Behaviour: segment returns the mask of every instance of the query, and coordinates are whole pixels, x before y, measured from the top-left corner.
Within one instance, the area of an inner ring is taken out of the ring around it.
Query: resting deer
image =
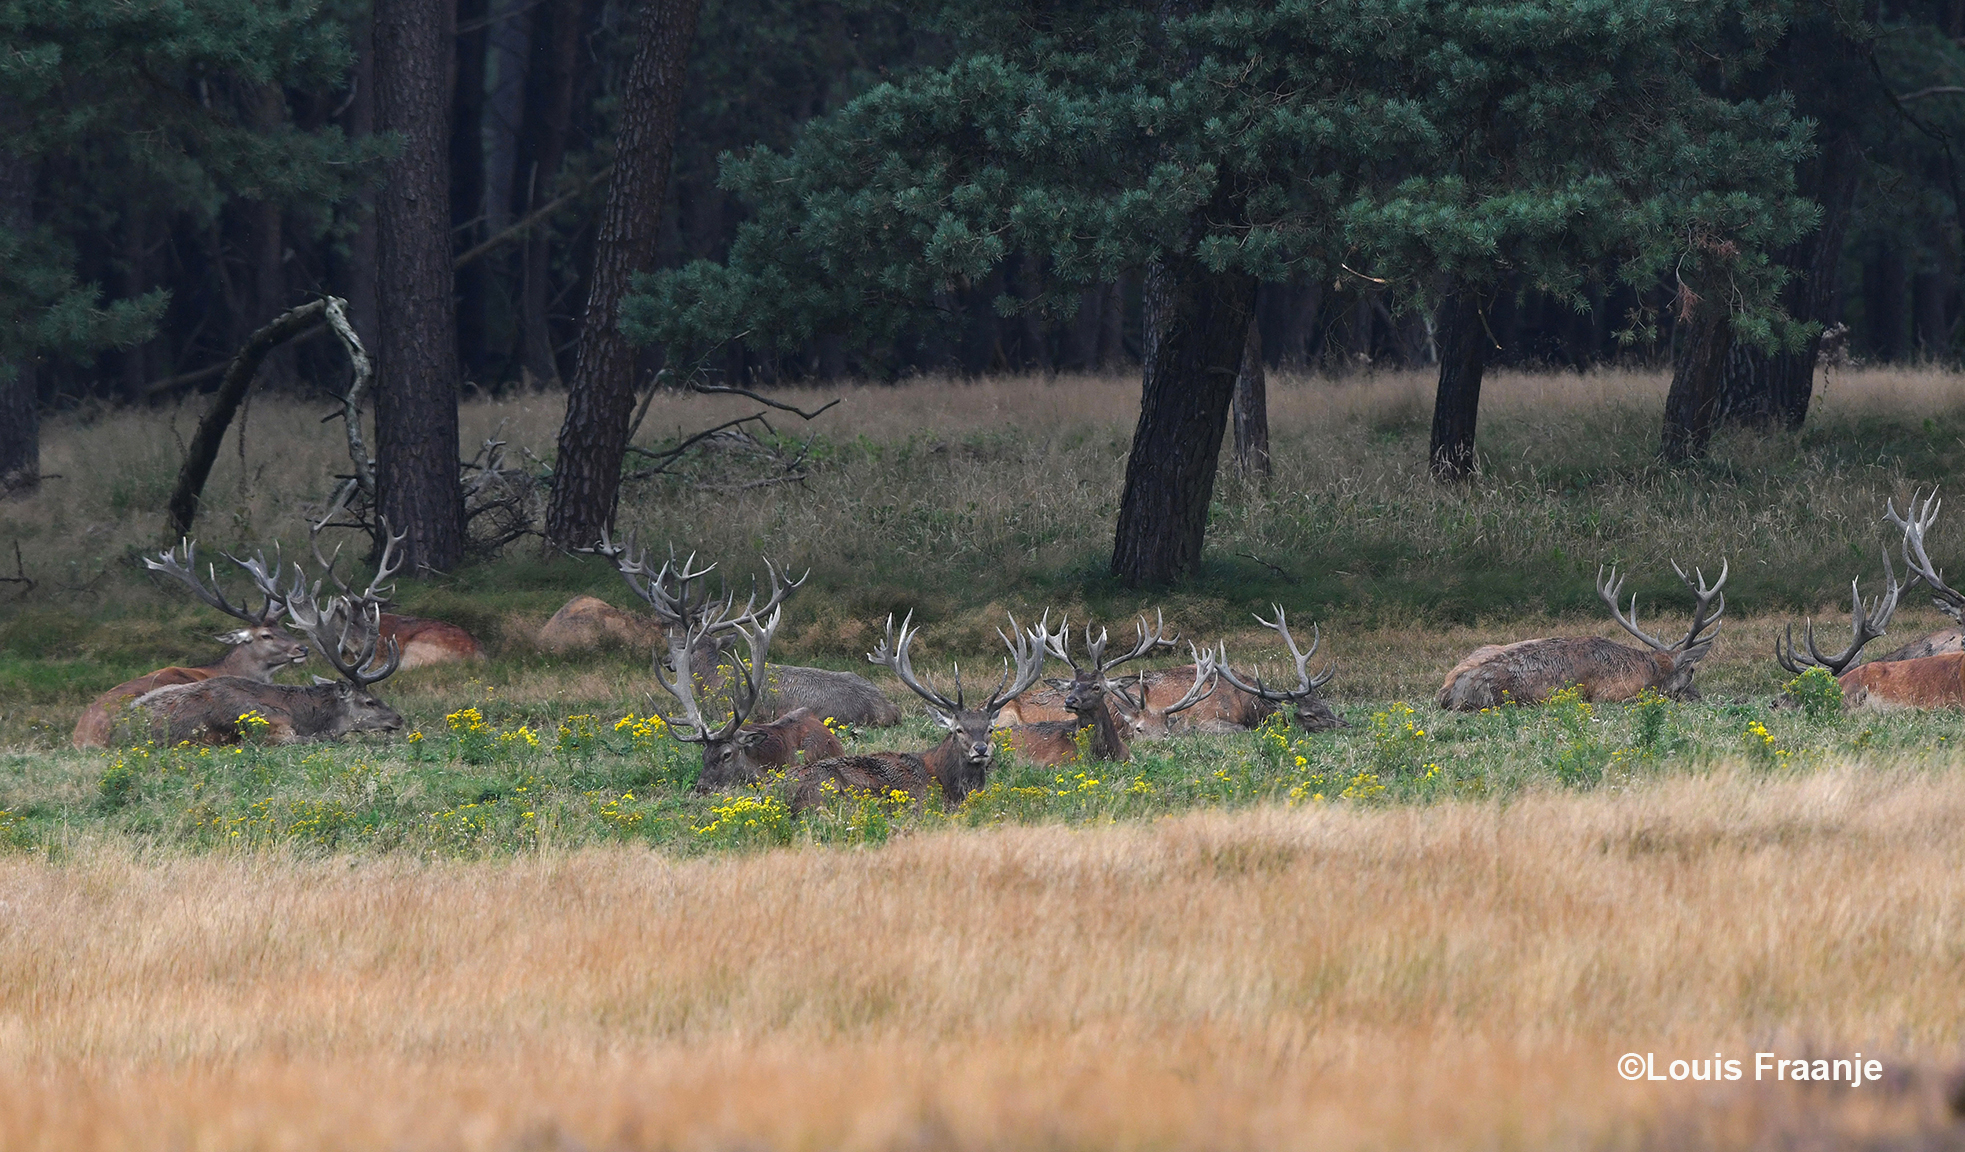
[[[1294,662],[1298,683],[1295,689],[1286,690],[1271,688],[1257,675],[1251,684],[1238,676],[1227,659],[1225,643],[1221,645],[1215,663],[1221,679],[1248,698],[1266,702],[1273,708],[1278,705],[1290,704],[1295,706],[1295,722],[1308,732],[1327,731],[1348,725],[1318,694],[1318,690],[1334,676],[1336,665],[1334,661],[1314,676],[1309,672],[1308,665],[1321,643],[1320,629],[1313,623],[1313,642],[1308,652],[1299,649],[1287,625],[1286,613],[1280,604],[1271,604],[1276,618],[1267,621],[1256,614],[1257,621],[1281,637]]]
[[[1062,659],[1073,669],[1073,679],[1064,686],[1063,705],[1072,718],[1028,723],[1007,728],[1010,745],[1022,758],[1053,766],[1074,760],[1079,754],[1078,733],[1090,728],[1089,755],[1096,761],[1125,762],[1130,760],[1130,749],[1119,710],[1124,702],[1114,703],[1119,692],[1109,676],[1114,668],[1173,644],[1162,636],[1163,622],[1149,626],[1142,615],[1136,623],[1137,639],[1134,648],[1108,660],[1104,657],[1110,634],[1103,628],[1094,640],[1089,623],[1084,627],[1087,662],[1081,665],[1070,652],[1068,620],[1057,633],[1048,633],[1040,622],[1038,634],[1049,655]]]
[[[1899,585],[1885,553],[1886,587],[1882,594],[1865,603],[1857,580],[1852,580],[1851,641],[1842,651],[1833,655],[1822,653],[1816,643],[1812,619],[1806,622],[1802,648],[1795,646],[1791,623],[1775,643],[1776,662],[1789,673],[1799,676],[1814,666],[1824,668],[1842,684],[1845,707],[1855,707],[1872,699],[1899,693],[1908,670],[1914,680],[1920,660],[1874,661],[1857,669],[1851,669],[1865,645],[1883,636],[1905,586]],[[1776,701],[1776,707],[1792,707],[1792,701],[1784,696]]]
[[[798,708],[765,725],[745,722],[765,693],[769,647],[781,620],[783,593],[773,573],[773,595],[762,609],[753,598],[742,613],[732,617],[732,598],[695,604],[691,588],[714,567],[692,570],[688,562],[667,564],[648,582],[681,625],[670,629],[668,660],[655,659],[654,672],[660,685],[678,702],[683,716],[668,728],[677,741],[702,745],[702,768],[694,788],[701,793],[756,782],[766,770],[840,756],[846,751],[835,733],[807,708]],[[714,728],[709,724],[698,701],[697,679],[686,671],[694,666],[693,654],[713,634],[734,630],[748,650],[748,659],[732,653],[738,671],[728,680],[730,716]],[[671,680],[664,667],[681,670]],[[760,620],[760,613],[768,609],[770,617]]]
[[[379,618],[379,633],[383,642],[393,642],[401,655],[400,670],[408,670],[436,663],[485,659],[480,643],[464,628],[449,622],[381,610]],[[339,555],[339,548],[330,556],[322,556],[319,535],[326,521],[310,527],[310,548],[323,573],[342,593],[341,604],[352,603],[358,598],[336,573],[335,562]]]
[[[1790,638],[1785,654],[1777,645],[1777,658],[1787,670],[1799,673],[1810,662],[1829,668],[1842,688],[1844,709],[1923,709],[1965,706],[1965,651],[1943,649],[1947,635],[1955,642],[1957,629],[1943,630],[1913,644],[1859,666],[1849,667],[1864,644],[1882,634],[1899,592],[1892,573],[1882,602],[1866,607],[1858,596],[1852,608],[1852,641],[1847,651],[1835,658],[1824,658],[1810,641],[1806,660],[1795,655]],[[1941,507],[1935,490],[1920,502],[1915,494],[1901,517],[1890,502],[1886,506],[1886,518],[1903,532],[1902,553],[1911,573],[1906,588],[1920,581],[1932,589],[1936,606],[1957,621],[1965,611],[1965,596],[1947,586],[1928,554],[1925,538]]]
[[[984,786],[995,750],[991,724],[1002,707],[1033,685],[1041,674],[1046,642],[1043,624],[1025,633],[1011,617],[1011,634],[999,633],[1015,660],[1014,669],[1007,664],[995,691],[978,707],[968,707],[957,670],[955,696],[952,700],[915,675],[908,650],[919,629],[910,629],[911,613],[903,620],[897,637],[890,615],[885,638],[868,660],[885,667],[928,704],[930,712],[949,733],[941,743],[923,753],[887,752],[838,757],[800,768],[792,806],[797,811],[820,802],[828,790],[850,790],[888,795],[901,790],[917,801],[938,786],[945,804],[953,807]]]
[[[1729,572],[1724,560],[1718,580],[1708,588],[1700,571],[1696,583],[1673,563],[1674,570],[1696,595],[1691,626],[1682,640],[1669,644],[1644,632],[1638,625],[1635,593],[1627,616],[1618,606],[1623,582],[1613,567],[1607,580],[1600,568],[1596,588],[1620,626],[1647,645],[1650,651],[1637,650],[1599,637],[1544,638],[1479,648],[1449,671],[1436,700],[1442,709],[1475,711],[1507,704],[1538,704],[1563,687],[1575,684],[1589,701],[1632,700],[1648,687],[1674,699],[1700,699],[1692,680],[1698,662],[1711,651],[1725,604],[1722,590]]]
[[[804,707],[816,716],[846,723],[883,727],[900,723],[900,709],[866,678],[852,673],[797,666],[771,665],[754,715],[760,720],[784,716]],[[649,567],[645,553],[631,539],[625,548],[617,547],[604,535],[597,551],[612,558],[626,583],[649,604],[660,626],[671,638],[678,629],[687,629],[674,604],[665,600],[666,592],[654,578],[660,570]],[[717,691],[732,670],[729,654],[734,626],[724,626],[709,634],[709,642],[692,647],[690,673],[705,691]],[[803,583],[806,577],[780,585],[778,569],[765,561],[772,588],[772,606]]]
[[[159,735],[170,745],[185,741],[209,744],[236,743],[245,735],[243,717],[254,712],[269,725],[258,738],[273,745],[335,740],[351,732],[388,732],[402,729],[403,718],[368,690],[400,667],[400,649],[380,636],[380,586],[400,567],[401,534],[389,540],[375,579],[364,593],[317,603],[295,567],[295,581],[288,593],[287,612],[293,624],[307,635],[324,660],[342,674],[342,681],[321,681],[306,687],[262,683],[231,676],[157,689],[137,699],[135,706],[149,713]]]
[[[279,588],[279,562],[268,568],[262,555],[248,561],[226,556],[249,574],[265,602],[256,612],[230,602],[221,588],[213,565],[207,565],[206,580],[198,579],[195,543],[182,541],[183,559],[179,559],[176,548],[144,560],[147,567],[181,582],[203,603],[242,622],[245,626],[215,638],[233,647],[220,659],[207,665],[192,667],[170,666],[112,687],[92,701],[75,726],[71,739],[76,748],[107,746],[117,713],[130,701],[158,688],[224,677],[236,677],[268,684],[280,669],[306,661],[307,645],[280,627],[279,620],[286,611],[288,594]]]

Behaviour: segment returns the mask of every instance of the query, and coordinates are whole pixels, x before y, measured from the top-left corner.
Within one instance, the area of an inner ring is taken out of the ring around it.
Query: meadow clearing
[[[97,690],[165,663],[202,659],[221,618],[140,573],[177,460],[171,413],[75,413],[49,429],[44,493],[0,508],[0,550],[18,540],[32,591],[0,584],[0,1148],[1956,1147],[1965,1137],[1943,1101],[1965,1023],[1965,716],[1775,713],[1774,632],[1806,612],[1839,629],[1850,577],[1880,583],[1883,501],[1950,478],[1965,447],[1965,376],[1834,372],[1803,434],[1726,436],[1708,463],[1670,471],[1651,458],[1664,379],[1654,372],[1497,376],[1483,417],[1484,475],[1454,490],[1423,479],[1427,379],[1271,380],[1276,479],[1263,486],[1223,474],[1202,578],[1168,596],[1125,592],[1101,577],[1138,381],[1073,377],[856,388],[810,428],[802,483],[745,488],[769,464],[740,442],[629,486],[622,526],[718,559],[742,581],[765,554],[813,573],[788,605],[779,658],[866,671],[908,709],[901,729],[849,733],[849,748],[922,747],[934,737],[914,698],[862,662],[887,612],[916,612],[920,671],[987,660],[1005,611],[1123,622],[1141,608],[1274,670],[1281,650],[1247,615],[1273,601],[1322,626],[1345,730],[1188,737],[1060,772],[1007,760],[961,809],[865,798],[792,820],[774,783],[732,797],[690,794],[694,755],[663,736],[646,652],[549,653],[531,639],[573,592],[631,603],[611,565],[515,545],[501,558],[401,592],[406,608],[468,625],[492,659],[404,672],[381,686],[416,738],[289,748],[68,750],[68,726]],[[1594,595],[1598,563],[1624,564],[1656,629],[1682,628],[1689,601],[1667,561],[1714,566],[1732,560],[1724,639],[1698,675],[1707,699],[1443,715],[1430,702],[1445,668],[1478,644],[1560,632],[1621,636]],[[260,398],[212,477],[199,537],[208,549],[300,545],[343,448],[312,405]],[[465,432],[547,455],[559,418],[551,397],[468,402]],[[1889,1073],[1863,1089],[1752,1081],[1751,1054],[1880,1057]],[[1625,1083],[1614,1061],[1627,1051],[1747,1058],[1743,1083]],[[744,413],[734,400],[657,398],[639,443]],[[1891,643],[1944,622],[1908,597]],[[1932,539],[1940,566],[1965,555],[1952,515]]]

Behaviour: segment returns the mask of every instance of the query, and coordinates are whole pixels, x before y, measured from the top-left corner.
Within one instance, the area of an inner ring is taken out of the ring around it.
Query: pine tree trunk
[[[1451,293],[1443,304],[1438,338],[1439,372],[1429,451],[1430,471],[1436,481],[1449,482],[1469,477],[1477,467],[1476,426],[1489,339],[1482,313],[1481,297],[1477,288],[1466,286]]]
[[[571,112],[583,8],[581,0],[547,0],[535,8],[528,50],[524,109],[510,196],[514,214],[519,216],[550,200],[564,162],[571,126]],[[550,316],[552,238],[550,228],[540,227],[525,241],[520,258],[519,305],[520,346],[523,370],[536,386],[558,386],[561,380]]]
[[[348,242],[348,256],[342,272],[341,294],[347,300],[349,321],[366,348],[379,350],[380,344],[377,280],[378,249],[374,191],[363,188],[349,207],[352,227]],[[350,140],[360,140],[374,134],[375,88],[373,19],[366,13],[351,26],[351,40],[357,55],[351,79],[354,89],[342,124]]]
[[[34,364],[25,356],[11,361],[0,355],[0,497],[26,494],[39,488],[38,400]],[[33,203],[36,180],[36,162],[11,151],[0,149],[0,226],[23,234],[33,227]],[[0,101],[0,117],[13,111]]]
[[[618,328],[618,309],[635,273],[648,270],[655,256],[686,70],[701,0],[652,0],[641,11],[636,50],[622,93],[615,166],[600,220],[591,285],[579,339],[576,366],[559,441],[556,471],[547,513],[547,544],[570,549],[590,546],[613,524],[634,391],[637,349]]]
[[[455,251],[462,252],[487,236],[484,218],[486,195],[483,137],[488,33],[483,21],[489,12],[488,0],[456,0],[457,24],[478,26],[456,36],[456,63],[449,154],[451,236]],[[457,314],[458,358],[462,377],[481,386],[488,386],[489,357],[487,335],[490,263],[479,259],[454,272]]]
[[[1710,302],[1698,306],[1690,323],[1691,330],[1676,368],[1666,401],[1660,453],[1667,462],[1680,462],[1704,456],[1717,421],[1719,394],[1732,341],[1732,330],[1728,310],[1721,304]]]
[[[1266,374],[1263,356],[1263,343],[1259,319],[1252,317],[1249,323],[1233,400],[1233,421],[1236,464],[1241,475],[1268,479],[1272,474],[1266,394]]]
[[[1147,328],[1141,411],[1130,451],[1115,538],[1111,572],[1127,587],[1169,586],[1192,572],[1200,560],[1221,445],[1254,310],[1255,280],[1242,273],[1211,273],[1189,254],[1168,259],[1150,270],[1145,293]]]
[[[462,499],[459,484],[458,394],[447,153],[451,115],[451,66],[455,40],[452,6],[439,0],[376,0],[374,18],[377,131],[399,133],[402,151],[386,165],[377,198],[379,343],[375,415],[378,502],[393,531],[405,533],[404,572],[449,571],[462,560],[464,539]]]

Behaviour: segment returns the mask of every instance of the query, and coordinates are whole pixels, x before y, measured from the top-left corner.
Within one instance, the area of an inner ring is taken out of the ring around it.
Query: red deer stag
[[[148,711],[159,735],[170,745],[186,741],[209,744],[235,743],[244,736],[245,716],[254,712],[269,725],[259,739],[276,745],[336,740],[351,732],[392,732],[405,726],[402,717],[368,690],[395,672],[400,664],[400,649],[380,636],[380,597],[375,589],[400,566],[400,534],[388,543],[375,582],[357,598],[332,597],[320,605],[297,577],[287,603],[289,619],[308,636],[323,659],[343,675],[340,681],[321,681],[306,687],[262,683],[230,676],[158,689],[139,698],[134,706]]]
[[[1852,581],[1851,641],[1839,654],[1823,654],[1816,644],[1811,620],[1805,624],[1803,650],[1795,647],[1791,624],[1775,644],[1776,661],[1785,670],[1798,676],[1812,667],[1822,667],[1836,677],[1842,689],[1845,708],[1929,707],[1958,702],[1959,656],[1916,657],[1895,661],[1879,660],[1851,668],[1864,646],[1883,635],[1903,590],[1890,570],[1886,553],[1886,590],[1866,604],[1856,581]],[[1775,702],[1777,707],[1793,707],[1793,701],[1784,695]],[[1942,699],[1948,687],[1952,698]]]
[[[656,679],[681,707],[682,717],[668,726],[677,741],[702,745],[702,767],[694,788],[701,793],[757,782],[766,770],[842,756],[846,751],[835,733],[807,708],[798,708],[765,725],[745,722],[766,691],[768,649],[781,620],[783,594],[773,570],[773,594],[763,609],[752,598],[741,615],[731,616],[733,599],[693,603],[692,586],[714,568],[691,570],[688,562],[664,565],[647,583],[659,595],[651,601],[663,604],[681,624],[670,629],[668,658],[653,661]],[[699,704],[697,678],[684,671],[670,679],[664,668],[688,670],[695,665],[694,654],[714,634],[734,630],[748,650],[748,659],[731,651],[736,673],[728,679],[730,716],[712,728]],[[769,618],[758,618],[768,608]]]
[[[1349,726],[1318,694],[1318,690],[1334,676],[1336,665],[1334,661],[1313,676],[1307,666],[1321,644],[1321,630],[1313,623],[1313,643],[1308,651],[1299,650],[1288,627],[1285,610],[1278,604],[1273,604],[1275,619],[1265,620],[1256,614],[1257,621],[1280,636],[1293,659],[1298,683],[1296,689],[1284,690],[1267,687],[1258,674],[1251,682],[1245,681],[1235,673],[1227,658],[1225,641],[1220,648],[1215,662],[1221,679],[1248,698],[1267,702],[1272,708],[1284,704],[1295,705],[1295,722],[1306,731],[1316,732]]]
[[[1479,648],[1449,672],[1436,700],[1442,709],[1473,711],[1510,704],[1539,704],[1564,686],[1577,685],[1589,701],[1628,701],[1650,687],[1673,699],[1700,699],[1692,680],[1698,662],[1711,650],[1726,602],[1722,592],[1729,570],[1724,560],[1718,580],[1709,587],[1697,569],[1697,584],[1674,563],[1674,570],[1695,594],[1696,604],[1686,637],[1670,645],[1646,633],[1638,626],[1635,592],[1627,617],[1617,602],[1623,582],[1613,567],[1607,580],[1599,570],[1597,589],[1620,626],[1650,647],[1649,653],[1597,637],[1544,638]]]
[[[754,715],[761,720],[784,716],[803,707],[817,716],[839,722],[880,727],[892,726],[900,722],[900,709],[866,678],[852,673],[797,666],[771,665]],[[625,548],[616,547],[604,534],[598,551],[612,558],[626,583],[649,604],[661,625],[672,638],[678,628],[685,628],[674,605],[664,601],[665,593],[646,564],[646,553],[631,540]],[[734,625],[725,625],[712,632],[710,642],[693,648],[691,673],[704,691],[718,691],[733,669],[730,654]],[[781,585],[778,570],[766,561],[772,592],[772,606],[804,582],[806,575]]]
[[[182,541],[183,559],[174,549],[144,560],[147,567],[181,581],[201,602],[243,622],[246,626],[216,637],[232,647],[221,660],[199,667],[166,667],[125,682],[97,696],[78,721],[70,738],[76,748],[107,746],[112,733],[115,716],[127,702],[158,688],[224,677],[235,677],[270,684],[276,671],[306,661],[307,645],[280,627],[278,621],[286,610],[288,593],[279,590],[279,562],[268,568],[262,555],[250,560],[226,557],[250,574],[265,603],[255,612],[231,603],[221,590],[214,565],[207,565],[207,581],[199,580],[194,543]]]
[[[1118,692],[1110,677],[1112,669],[1174,643],[1162,637],[1163,622],[1149,626],[1142,615],[1136,622],[1136,647],[1109,660],[1104,655],[1110,636],[1104,628],[1094,641],[1089,624],[1085,626],[1086,663],[1082,665],[1070,654],[1068,620],[1057,633],[1048,633],[1041,622],[1037,631],[1049,654],[1063,660],[1073,669],[1074,677],[1064,688],[1063,704],[1071,719],[1028,723],[1007,729],[1011,746],[1020,756],[1037,763],[1056,765],[1072,761],[1079,755],[1078,732],[1090,728],[1088,754],[1096,761],[1129,762],[1130,749],[1120,712],[1126,701],[1114,702]]]
[[[908,650],[919,629],[910,630],[911,613],[903,620],[897,639],[891,617],[887,621],[887,634],[868,661],[887,667],[904,684],[921,697],[949,735],[938,745],[922,753],[888,752],[839,757],[800,768],[792,805],[798,811],[821,802],[829,791],[871,792],[885,796],[901,790],[917,801],[937,787],[945,804],[953,807],[984,786],[995,749],[991,731],[996,716],[1007,703],[1034,684],[1041,673],[1046,644],[1043,624],[1025,633],[1011,617],[1011,635],[999,634],[1015,659],[1014,670],[1007,664],[995,691],[978,707],[968,707],[957,671],[955,696],[952,700],[915,675]]]
[[[1965,706],[1965,652],[1945,649],[1943,640],[1957,629],[1942,630],[1895,652],[1853,668],[1846,667],[1873,632],[1881,635],[1881,625],[1872,622],[1876,615],[1888,616],[1888,608],[1866,610],[1859,599],[1852,610],[1853,640],[1839,668],[1809,648],[1811,657],[1837,674],[1845,709],[1924,709]],[[1910,570],[1909,586],[1921,581],[1932,589],[1936,606],[1957,621],[1965,611],[1965,596],[1950,588],[1928,556],[1925,538],[1941,507],[1935,490],[1920,501],[1915,493],[1902,517],[1895,511],[1893,502],[1886,504],[1886,518],[1903,532],[1902,554]],[[1781,662],[1792,671],[1803,661],[1791,659]],[[1893,609],[1895,588],[1893,578],[1890,593]],[[1903,654],[1934,650],[1936,654]]]

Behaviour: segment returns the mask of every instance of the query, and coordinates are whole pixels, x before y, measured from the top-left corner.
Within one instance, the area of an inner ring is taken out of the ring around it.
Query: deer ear
[[[315,675],[311,677],[314,686],[323,686],[335,684],[341,682],[336,680]]]
[[[930,713],[941,726],[951,734],[961,734],[961,724],[957,717],[943,712],[937,708],[931,708]]]
[[[1061,690],[1068,687],[1071,681],[1062,678],[1052,677],[1046,677],[1042,679],[1046,685],[1052,688]]]
[[[739,729],[734,742],[739,746],[747,750],[757,745],[764,737],[765,733],[756,729]]]
[[[253,640],[252,630],[243,628],[221,634],[215,637],[217,641],[230,645],[241,645],[249,643]]]

